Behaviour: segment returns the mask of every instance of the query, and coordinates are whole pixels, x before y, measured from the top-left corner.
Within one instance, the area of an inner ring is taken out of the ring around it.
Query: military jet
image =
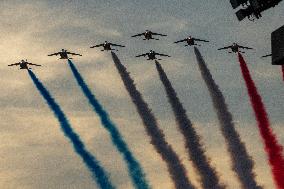
[[[119,51],[115,49],[110,48],[112,47],[110,46],[124,47],[126,46],[111,43],[107,41],[106,41],[103,43],[98,45],[92,46],[89,48],[101,47],[101,46],[105,49],[100,50],[103,51],[109,51],[114,50]]]
[[[200,45],[195,43],[195,41],[205,42],[209,42],[209,41],[201,39],[195,38],[194,38],[191,36],[190,36],[186,38],[175,42],[173,43],[187,42],[187,45],[184,46],[192,46],[196,45],[200,46]]]
[[[151,40],[149,39],[160,40],[156,38],[154,38],[152,37],[156,35],[157,36],[168,36],[164,34],[155,33],[149,30],[146,30],[145,32],[131,36],[132,37],[144,36],[145,38],[142,40]]]
[[[20,62],[8,65],[9,66],[20,66],[20,69],[32,69],[27,66],[29,65],[38,66],[42,66],[40,65],[27,62],[27,60],[25,61],[26,60],[21,60]]]
[[[244,51],[240,51],[240,49],[254,49],[252,48],[238,45],[237,43],[233,43],[233,45],[221,48],[217,49],[220,50],[226,49],[230,49],[233,51],[231,52],[227,52],[230,53],[235,53],[239,52],[242,53],[246,53]]]
[[[171,57],[169,55],[157,53],[155,51],[151,50],[150,49],[149,53],[142,54],[140,55],[135,56],[137,57],[148,56],[148,59],[146,60],[160,60],[162,59],[157,59],[156,56],[157,54],[158,56]]]
[[[63,49],[62,50],[56,53],[50,54],[47,56],[52,56],[56,55],[54,56],[60,55],[60,59],[71,59],[73,58],[69,58],[68,55],[72,55],[83,56],[80,54],[69,52],[67,50]]]

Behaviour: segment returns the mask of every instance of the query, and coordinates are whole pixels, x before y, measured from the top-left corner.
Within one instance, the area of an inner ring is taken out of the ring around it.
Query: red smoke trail
[[[272,170],[273,177],[278,189],[284,189],[284,159],[282,155],[282,146],[278,144],[277,140],[275,135],[273,134],[265,108],[260,95],[259,95],[256,87],[251,77],[247,66],[245,61],[240,53],[238,53],[238,56],[243,77],[246,83],[247,88],[251,103],[258,123],[258,127],[262,138],[265,144],[265,149],[267,153],[269,158],[269,162]]]
[[[282,67],[282,72],[283,82],[284,80],[284,65],[280,66]]]

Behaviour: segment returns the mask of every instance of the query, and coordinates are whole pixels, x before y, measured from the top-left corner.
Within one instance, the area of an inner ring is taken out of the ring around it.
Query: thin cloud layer
[[[253,119],[253,115],[247,103],[248,99],[241,76],[235,72],[239,70],[236,58],[224,52],[217,54],[216,49],[235,41],[258,49],[245,55],[250,69],[265,103],[274,129],[280,142],[283,144],[284,138],[282,134],[284,91],[279,68],[270,65],[270,61],[258,58],[270,51],[270,32],[283,25],[284,15],[279,13],[284,9],[283,3],[265,13],[262,19],[254,23],[246,21],[239,23],[229,2],[193,1],[182,0],[176,1],[134,1],[130,0],[114,1],[87,0],[83,2],[76,0],[57,1],[53,0],[28,1],[12,0],[2,0],[0,4],[1,8],[0,17],[0,72],[1,76],[0,87],[0,116],[2,121],[0,125],[0,149],[6,156],[0,159],[0,188],[53,188],[57,186],[61,188],[77,188],[90,188],[94,185],[87,172],[60,133],[56,121],[33,86],[26,72],[15,67],[8,67],[7,64],[15,63],[23,58],[43,66],[33,70],[47,87],[62,106],[68,117],[88,147],[98,158],[111,174],[111,178],[118,188],[132,188],[125,166],[119,156],[108,137],[90,108],[73,80],[65,61],[46,55],[64,48],[84,54],[74,60],[89,85],[96,93],[118,126],[134,154],[140,161],[153,187],[172,187],[166,168],[159,160],[146,135],[134,108],[125,91],[122,82],[113,65],[110,54],[101,52],[97,49],[89,49],[91,45],[107,40],[127,45],[117,53],[135,80],[138,87],[160,122],[167,139],[180,156],[191,176],[194,185],[199,186],[198,177],[190,162],[186,161],[187,156],[182,142],[178,142],[181,137],[174,127],[174,118],[164,96],[164,92],[153,64],[143,59],[134,59],[135,55],[152,49],[173,56],[168,60],[161,61],[181,100],[196,125],[197,132],[201,135],[213,165],[220,174],[222,180],[231,188],[240,188],[237,179],[230,170],[229,157],[225,149],[224,142],[219,134],[217,121],[211,107],[211,101],[206,89],[202,82],[192,49],[172,44],[176,40],[183,38],[190,34],[208,39],[210,44],[201,47],[205,59],[211,59],[209,67],[216,81],[219,85],[236,120],[236,127],[256,164],[255,169],[257,182],[267,188],[274,187],[261,144]],[[158,41],[145,41],[129,37],[146,29],[164,33],[169,36]],[[68,157],[62,158],[66,153]]]

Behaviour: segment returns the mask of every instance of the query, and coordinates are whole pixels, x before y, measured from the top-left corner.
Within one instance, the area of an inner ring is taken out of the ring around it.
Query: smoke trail
[[[35,75],[31,70],[28,70],[28,72],[35,85],[40,92],[55,115],[60,123],[62,131],[64,132],[65,136],[69,138],[73,145],[73,147],[77,154],[81,157],[88,168],[91,172],[94,178],[102,189],[113,189],[115,188],[111,183],[109,180],[108,175],[93,155],[85,149],[85,146],[78,135],[72,129],[70,124],[65,115],[58,104],[57,104],[48,91],[38,79]]]
[[[133,155],[132,154],[126,143],[123,139],[122,135],[119,132],[115,125],[110,119],[108,113],[104,110],[102,106],[98,101],[85,82],[75,66],[69,59],[68,61],[69,65],[76,80],[81,88],[84,94],[87,98],[92,106],[95,112],[99,115],[101,122],[105,128],[110,134],[113,143],[118,150],[123,156],[124,159],[127,164],[128,170],[132,180],[136,188],[141,189],[146,189],[150,188],[146,180],[145,175],[140,165]]]
[[[191,122],[186,114],[186,111],[178,98],[176,93],[174,89],[162,67],[158,61],[155,61],[157,70],[159,74],[160,79],[162,82],[166,91],[169,103],[170,103],[175,116],[176,121],[179,127],[180,132],[183,134],[184,138],[185,146],[187,150],[189,156],[192,161],[195,168],[199,171],[201,178],[201,182],[204,189],[221,189],[226,187],[219,183],[219,178],[215,170],[210,166],[210,162],[207,158],[203,149],[203,147],[200,143],[200,138],[197,134]]]
[[[284,64],[281,66],[282,70],[282,78],[284,82]]]
[[[222,135],[224,136],[231,159],[233,165],[232,169],[237,175],[241,183],[243,189],[260,189],[263,187],[258,186],[255,180],[255,175],[253,171],[254,163],[252,159],[249,155],[246,148],[239,135],[235,128],[232,115],[229,111],[223,95],[218,86],[215,82],[205,62],[198,49],[194,48],[199,68],[203,79],[207,87],[211,97],[213,104],[215,110],[220,124]]]
[[[160,155],[167,165],[168,170],[173,181],[176,189],[194,189],[195,187],[191,184],[189,180],[185,169],[178,156],[172,148],[166,141],[163,132],[159,129],[158,124],[155,117],[152,113],[147,104],[138,90],[137,90],[133,80],[131,79],[129,74],[126,70],[126,68],[122,65],[120,61],[114,52],[112,52],[112,57],[115,65],[132,100],[136,107],[145,127],[147,133],[151,139],[151,143]]]
[[[263,103],[261,97],[258,92],[253,80],[252,79],[249,71],[245,61],[240,53],[238,53],[238,57],[243,77],[245,81],[247,89],[250,99],[252,107],[254,111],[260,133],[265,145],[265,149],[268,155],[269,161],[272,171],[273,177],[278,189],[284,189],[284,159],[282,153],[282,146],[278,142],[270,126],[269,120]]]

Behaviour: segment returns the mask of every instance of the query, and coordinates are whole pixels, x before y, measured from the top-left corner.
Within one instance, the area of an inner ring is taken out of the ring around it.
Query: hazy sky
[[[228,0],[219,1],[205,0],[110,0],[26,0],[0,0],[0,72],[1,76],[0,87],[0,116],[1,120],[0,131],[0,189],[44,189],[57,188],[64,189],[77,188],[88,189],[97,187],[86,167],[73,151],[72,146],[61,131],[58,122],[33,84],[26,71],[6,66],[24,59],[44,66],[34,68],[34,72],[49,90],[66,114],[76,132],[81,136],[87,147],[97,158],[109,173],[114,184],[121,189],[133,188],[121,156],[113,146],[108,134],[104,129],[77,84],[65,60],[58,60],[58,57],[46,56],[63,48],[83,54],[83,57],[75,57],[73,61],[92,90],[118,127],[134,154],[138,158],[146,173],[146,177],[153,188],[173,188],[166,167],[151,145],[138,115],[113,64],[110,53],[102,52],[98,49],[89,49],[92,45],[108,40],[114,43],[124,44],[127,48],[120,49],[117,54],[121,61],[128,69],[145,99],[157,117],[161,128],[165,133],[167,139],[178,153],[186,167],[190,178],[195,185],[200,187],[196,173],[193,169],[185,151],[181,135],[177,130],[172,111],[154,65],[142,58],[135,58],[136,54],[145,53],[151,49],[173,56],[161,62],[178,95],[203,142],[208,156],[217,170],[223,182],[233,189],[240,187],[237,178],[230,169],[231,163],[207,89],[200,75],[193,49],[173,42],[191,35],[211,41],[199,48],[214,78],[224,94],[235,121],[237,129],[255,163],[255,172],[259,183],[268,189],[274,188],[268,163],[258,131],[236,55],[215,50],[236,41],[242,45],[253,46],[256,50],[248,51],[244,56],[268,111],[271,123],[280,143],[284,146],[283,119],[284,89],[279,66],[272,66],[270,59],[260,59],[260,56],[270,53],[270,33],[284,24],[284,2],[263,13],[263,18],[254,22],[246,20],[239,23]],[[156,32],[168,34],[168,38],[163,38],[159,41],[144,41],[140,38],[129,38],[134,34],[143,32],[146,28]]]

